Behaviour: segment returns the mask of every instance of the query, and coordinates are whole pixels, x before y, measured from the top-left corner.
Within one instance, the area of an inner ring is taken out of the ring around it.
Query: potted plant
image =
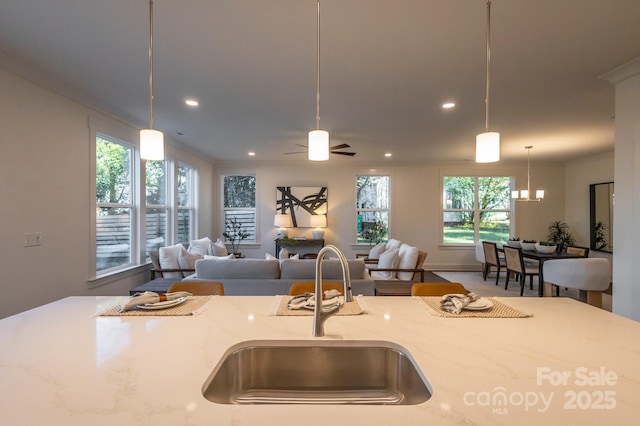
[[[377,244],[381,242],[386,238],[388,229],[385,223],[379,220],[375,220],[375,221],[364,226],[359,235],[363,239],[369,242],[370,246]]]
[[[561,253],[565,251],[567,247],[575,244],[575,239],[569,231],[569,226],[567,223],[560,221],[554,221],[549,227],[548,241],[555,243],[557,247],[557,251]]]
[[[238,252],[239,246],[241,241],[247,238],[250,234],[243,230],[242,224],[238,221],[237,217],[234,217],[225,221],[225,232],[222,234],[225,238],[227,242],[231,244],[232,253],[237,257],[241,257],[241,253]]]

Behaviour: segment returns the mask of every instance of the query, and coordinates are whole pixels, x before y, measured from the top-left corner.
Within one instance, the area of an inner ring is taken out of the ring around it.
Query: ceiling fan
[[[350,145],[342,143],[343,144],[335,145],[330,147],[330,154],[336,154],[350,156],[356,156],[356,152],[340,151],[341,149],[350,148]],[[303,151],[287,152],[283,153],[286,155],[293,154],[307,153],[308,152],[308,145],[296,144],[296,145],[307,149],[307,150]]]

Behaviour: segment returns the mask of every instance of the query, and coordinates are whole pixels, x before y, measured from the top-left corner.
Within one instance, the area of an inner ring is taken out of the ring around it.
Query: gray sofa
[[[272,259],[202,259],[195,262],[195,273],[185,277],[182,281],[218,281],[223,283],[225,295],[287,295],[292,283],[300,281],[314,281],[316,259],[303,259],[299,260],[287,259],[281,261]],[[365,262],[361,259],[348,260],[352,289],[353,295],[375,295],[374,282],[365,267]],[[323,264],[322,276],[324,281],[342,281],[342,270],[339,261],[332,259],[324,259]]]

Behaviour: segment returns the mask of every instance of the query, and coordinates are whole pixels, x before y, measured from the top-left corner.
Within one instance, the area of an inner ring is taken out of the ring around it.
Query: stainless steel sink
[[[422,403],[431,397],[433,390],[409,352],[400,345],[387,341],[273,340],[244,341],[229,348],[204,384],[202,390],[204,397],[210,401],[222,404],[352,404],[409,405]]]

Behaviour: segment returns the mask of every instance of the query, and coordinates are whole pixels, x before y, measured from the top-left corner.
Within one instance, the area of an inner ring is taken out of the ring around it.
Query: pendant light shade
[[[149,160],[164,160],[164,150],[163,133],[157,130],[151,129],[142,129],[140,132],[140,154],[142,159]]]
[[[497,162],[500,158],[500,134],[497,132],[486,132],[476,135],[476,162],[482,163]]]
[[[314,130],[309,132],[308,145],[308,159],[312,161],[325,161],[329,159],[329,132],[322,130]]]
[[[476,162],[481,163],[497,162],[500,158],[500,134],[497,132],[489,132],[489,115],[490,93],[490,20],[491,0],[487,1],[487,16],[486,39],[486,87],[485,110],[485,132],[481,133],[476,136]]]
[[[329,159],[329,132],[320,129],[320,1],[317,1],[317,80],[316,103],[316,130],[310,131],[308,137],[308,159],[312,161],[325,161]]]
[[[140,131],[140,155],[143,160],[164,160],[164,140],[162,132],[153,129],[153,0],[149,0],[149,128]]]

